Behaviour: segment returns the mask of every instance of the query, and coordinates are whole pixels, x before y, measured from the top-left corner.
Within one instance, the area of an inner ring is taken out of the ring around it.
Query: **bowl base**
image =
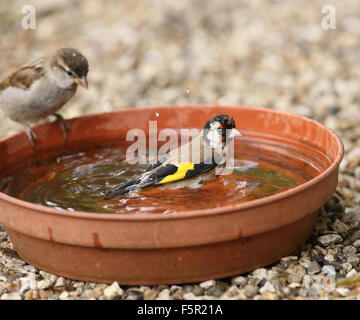
[[[143,249],[134,250],[88,247],[64,244],[52,241],[31,237],[8,228],[6,230],[19,256],[28,263],[40,269],[56,275],[76,280],[109,283],[116,281],[122,285],[148,285],[189,283],[232,276],[247,272],[271,264],[292,253],[304,243],[308,238],[318,213],[317,211],[303,218],[276,230],[272,230],[257,235],[219,243],[181,248]]]

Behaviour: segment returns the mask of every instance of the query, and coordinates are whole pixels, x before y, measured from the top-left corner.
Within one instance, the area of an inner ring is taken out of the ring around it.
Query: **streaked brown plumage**
[[[12,73],[0,83],[0,106],[9,118],[24,125],[32,147],[34,147],[37,139],[37,135],[32,129],[28,122],[36,121],[53,114],[59,120],[64,138],[67,139],[67,133],[69,126],[57,111],[75,94],[78,84],[87,88],[87,82],[86,78],[88,71],[88,64],[87,60],[78,50],[71,48],[60,48],[53,55],[46,57],[39,58],[28,64],[18,69]]]

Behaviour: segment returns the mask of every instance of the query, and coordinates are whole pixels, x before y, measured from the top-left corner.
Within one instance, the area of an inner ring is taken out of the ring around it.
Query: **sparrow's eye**
[[[75,77],[75,72],[74,72],[67,68],[63,68],[63,69],[67,74],[67,75],[71,77]]]

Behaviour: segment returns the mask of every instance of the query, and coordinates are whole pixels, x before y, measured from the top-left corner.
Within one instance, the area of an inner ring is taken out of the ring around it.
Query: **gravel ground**
[[[181,286],[121,287],[116,283],[109,285],[74,281],[46,273],[27,264],[16,254],[6,233],[0,224],[0,299],[360,299],[360,128],[358,124],[360,120],[360,65],[359,60],[360,2],[356,0],[330,1],[275,1],[164,1],[114,1],[39,0],[33,2],[37,10],[37,30],[23,30],[20,26],[22,5],[32,2],[15,0],[0,3],[1,60],[0,65],[1,78],[25,62],[51,52],[59,46],[72,46],[81,50],[90,61],[89,91],[79,90],[74,99],[61,111],[66,118],[135,106],[198,103],[210,103],[261,106],[300,114],[319,121],[335,131],[343,140],[346,152],[340,168],[339,184],[335,196],[322,208],[310,239],[297,252],[268,267],[231,278]],[[336,30],[326,30],[321,27],[322,7],[332,3],[336,10]],[[0,138],[21,130],[20,126],[0,115]]]

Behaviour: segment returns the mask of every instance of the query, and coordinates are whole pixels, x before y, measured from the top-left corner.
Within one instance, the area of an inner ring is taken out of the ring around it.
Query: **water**
[[[104,213],[139,214],[144,213],[172,213],[191,210],[211,208],[241,203],[269,196],[293,188],[306,180],[293,172],[263,161],[244,157],[235,158],[233,174],[218,177],[214,180],[206,183],[201,187],[196,189],[185,188],[174,190],[162,190],[157,187],[152,187],[118,198],[110,200],[104,200],[102,192],[111,187],[128,180],[144,172],[148,165],[129,165],[125,160],[125,153],[122,149],[114,147],[70,154],[26,166],[0,181],[0,191],[29,202],[72,211],[82,211]]]

